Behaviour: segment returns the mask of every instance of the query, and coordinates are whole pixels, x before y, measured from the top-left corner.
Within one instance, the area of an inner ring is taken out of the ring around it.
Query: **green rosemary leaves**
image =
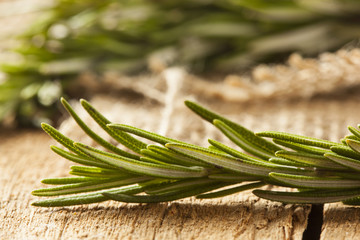
[[[170,201],[193,196],[200,198],[211,198],[220,197],[251,189],[258,197],[286,203],[325,203],[342,201],[346,204],[360,205],[360,128],[349,127],[350,134],[339,143],[281,132],[263,132],[255,134],[252,131],[190,101],[184,102],[188,107],[204,119],[210,122],[246,153],[209,138],[210,147],[201,147],[166,137],[127,125],[111,123],[85,100],[81,100],[81,105],[98,124],[104,130],[118,142],[130,150],[125,151],[110,143],[91,130],[80,118],[65,99],[60,99],[63,105],[87,135],[107,150],[101,150],[73,141],[48,124],[42,124],[43,130],[62,145],[65,149],[54,146],[50,148],[60,156],[81,165],[71,167],[70,173],[73,177],[43,179],[42,182],[53,187],[35,190],[31,194],[38,196],[66,196],[33,202],[33,206],[52,207],[94,203],[109,200],[136,203],[146,203]],[[283,192],[257,189],[267,184],[286,187],[296,190]],[[148,145],[132,135],[155,142]],[[273,142],[264,139],[271,138]]]

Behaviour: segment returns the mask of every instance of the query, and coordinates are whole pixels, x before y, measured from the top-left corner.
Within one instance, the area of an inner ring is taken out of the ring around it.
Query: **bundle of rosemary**
[[[13,50],[20,61],[14,63],[7,61],[1,67],[1,72],[6,73],[6,81],[0,84],[0,120],[17,118],[18,123],[36,125],[44,118],[53,119],[57,108],[57,99],[63,95],[75,97],[81,94],[72,92],[74,82],[79,81],[79,74],[90,71],[96,77],[107,71],[114,71],[124,73],[136,73],[145,69],[160,70],[164,67],[174,65],[184,65],[193,72],[202,72],[217,71],[234,73],[256,63],[282,61],[286,55],[295,51],[307,55],[313,55],[325,51],[337,49],[359,37],[359,19],[360,5],[358,1],[350,0],[317,1],[299,0],[287,0],[271,1],[263,0],[251,1],[247,0],[239,1],[226,0],[216,1],[193,0],[189,1],[153,1],[137,0],[133,1],[55,0],[53,6],[43,10],[39,19],[27,32],[20,36],[19,45]]]
[[[31,194],[38,196],[52,196],[71,195],[34,202],[33,206],[53,207],[95,203],[110,200],[135,203],[146,203],[170,201],[193,196],[200,198],[211,198],[220,197],[251,189],[258,197],[286,203],[327,203],[341,201],[348,205],[360,205],[360,129],[349,127],[351,134],[339,142],[335,142],[280,132],[265,132],[255,133],[193,102],[185,101],[186,105],[197,114],[211,123],[233,142],[247,153],[240,151],[209,138],[210,147],[202,147],[190,144],[126,125],[112,123],[85,100],[81,100],[81,105],[94,120],[114,139],[132,152],[126,151],[103,139],[88,127],[75,112],[66,100],[62,99],[61,102],[83,131],[107,150],[102,150],[71,140],[48,124],[42,124],[43,129],[53,138],[70,151],[51,145],[52,150],[59,155],[83,166],[72,166],[70,173],[76,177],[43,179],[42,183],[61,186],[35,190]],[[257,189],[268,184],[296,189],[298,191],[274,191]],[[147,139],[155,143],[150,145],[131,135]],[[272,143],[264,138],[273,138]]]

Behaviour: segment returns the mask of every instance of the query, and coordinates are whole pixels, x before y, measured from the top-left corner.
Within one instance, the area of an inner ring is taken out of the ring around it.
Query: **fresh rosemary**
[[[358,47],[360,2],[355,0],[300,0],[213,1],[195,0],[156,1],[140,0],[133,1],[95,0],[53,0],[30,3],[26,11],[29,16],[36,15],[24,32],[15,31],[20,34],[14,38],[5,31],[1,31],[0,74],[0,124],[18,124],[24,126],[37,126],[44,118],[55,121],[58,115],[57,99],[62,95],[74,97],[85,94],[89,96],[102,89],[113,89],[113,82],[109,85],[108,73],[117,73],[119,78],[125,74],[133,75],[146,70],[156,73],[173,66],[184,66],[191,74],[235,73],[240,72],[260,63],[281,61],[293,51],[308,56],[316,56],[321,52],[334,51],[345,46]],[[14,12],[0,11],[1,20],[13,15],[21,16],[22,10],[13,6]],[[335,57],[335,62],[341,62],[352,67],[353,63],[347,52],[342,61]],[[332,89],[330,81],[326,81],[324,90]],[[344,75],[350,70],[341,64]],[[0,7],[6,10],[7,3],[0,2]],[[323,79],[327,76],[320,72]],[[342,85],[346,78],[341,78]],[[348,81],[353,84],[353,77]],[[81,88],[81,93],[76,90]]]
[[[351,134],[342,139],[339,143],[281,132],[265,132],[255,133],[193,102],[185,101],[186,106],[204,119],[210,122],[232,141],[247,153],[239,151],[209,138],[210,147],[202,147],[176,140],[130,126],[112,123],[85,100],[80,101],[82,106],[97,123],[113,138],[131,151],[127,152],[110,143],[91,130],[81,119],[65,99],[61,99],[61,102],[83,131],[108,151],[104,151],[73,141],[48,124],[42,124],[43,130],[67,149],[51,146],[52,151],[63,157],[82,166],[72,166],[70,173],[73,177],[43,179],[43,183],[56,186],[49,188],[35,190],[31,193],[36,196],[49,196],[71,195],[32,202],[33,206],[54,207],[87,204],[111,200],[135,203],[146,203],[170,201],[193,196],[200,198],[216,198],[251,189],[256,196],[266,199],[287,203],[327,203],[341,201],[348,205],[360,205],[360,128],[348,127]],[[297,189],[297,191],[275,191],[257,189],[267,184]],[[132,136],[135,135],[152,141],[156,144],[147,144]],[[270,138],[273,142],[265,139]]]

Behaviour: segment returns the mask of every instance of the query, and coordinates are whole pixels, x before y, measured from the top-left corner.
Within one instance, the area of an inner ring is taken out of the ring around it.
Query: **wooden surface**
[[[42,187],[40,179],[46,176],[63,176],[66,172],[69,165],[66,161],[58,158],[47,147],[53,143],[49,137],[41,132],[1,132],[0,186],[1,206],[0,213],[0,239],[300,239],[306,224],[306,219],[309,207],[290,205],[285,206],[281,204],[261,200],[247,193],[210,201],[204,201],[189,199],[169,203],[141,205],[110,202],[77,207],[55,208],[37,208],[29,205],[36,198],[29,194],[32,189]]]
[[[230,196],[215,200],[196,200],[192,198],[168,203],[142,205],[107,202],[83,206],[60,208],[37,208],[29,205],[37,198],[30,195],[31,190],[42,187],[40,180],[46,177],[56,177],[65,176],[71,164],[53,154],[48,146],[55,143],[41,131],[9,131],[0,129],[0,239],[301,239],[306,226],[310,206],[284,205],[259,199],[247,192]],[[359,97],[355,96],[349,99],[337,98],[314,99],[307,101],[274,104],[261,102],[250,106],[235,104],[212,104],[218,112],[229,115],[251,129],[258,131],[266,130],[290,131],[295,133],[335,140],[346,134],[345,126],[360,123]],[[360,221],[360,208],[348,207],[341,204],[326,204],[324,210],[324,219],[320,239],[360,239],[359,227]],[[170,137],[178,137],[199,144],[205,144],[207,137],[223,140],[218,132],[207,125],[199,124],[199,120],[189,119],[187,114],[181,111],[173,114],[170,125],[179,127],[166,129]],[[26,29],[26,22],[30,23],[33,16],[31,11],[25,14],[19,10],[24,8],[9,8],[10,1],[1,1],[0,14],[2,25],[0,32],[1,52],[14,44],[8,36]],[[130,113],[130,118],[148,122],[150,119],[139,119],[140,114],[148,114],[149,109],[140,109],[128,104],[125,112]],[[186,126],[203,128],[194,132],[181,130]],[[163,128],[152,123],[145,128],[156,131]],[[1,54],[0,61],[8,61],[10,56]],[[159,111],[153,111],[152,119],[159,118]],[[78,136],[72,127],[66,132]],[[22,14],[22,18],[12,17],[17,14]],[[108,107],[106,100],[101,109]],[[18,0],[19,5],[28,1]],[[135,126],[145,127],[144,123]],[[126,123],[133,123],[126,120],[122,119]],[[114,112],[112,108],[107,112]]]
[[[310,207],[298,205],[285,205],[258,199],[249,192],[245,192],[214,200],[198,200],[191,198],[169,203],[139,205],[118,203],[111,201],[83,206],[60,208],[38,208],[30,206],[31,202],[38,198],[30,195],[31,190],[44,186],[40,182],[41,178],[66,176],[71,164],[52,153],[48,147],[55,142],[41,131],[2,131],[0,135],[0,239],[301,239],[306,226]],[[346,134],[346,125],[354,125],[360,118],[358,108],[359,97],[356,95],[350,98],[321,98],[308,101],[255,104],[243,106],[236,104],[212,104],[212,107],[256,131],[265,130],[275,130],[286,131],[334,140]],[[321,239],[360,239],[357,227],[360,222],[360,209],[336,204],[325,205]],[[204,123],[179,106],[170,119],[170,126],[179,124],[180,120],[192,130],[192,134],[179,132],[174,128],[169,128],[168,135],[182,139],[191,139],[199,144],[201,139],[198,135],[222,140],[221,135],[209,125]],[[114,112],[111,107],[127,113],[138,121],[138,127],[145,127],[137,114],[149,113],[146,122],[150,124],[146,129],[157,130],[150,126],[151,112],[158,116],[157,107],[142,103],[146,108],[134,110],[137,103],[111,104],[102,96],[94,104],[103,108],[104,112]],[[78,140],[85,136],[71,122],[67,121],[68,130],[64,127],[60,128]],[[125,123],[131,120],[125,118]]]
[[[326,204],[324,208],[324,220],[322,228],[321,240],[333,239],[344,240],[348,239],[355,240],[360,239],[360,207],[355,207],[345,206],[336,202],[335,204]]]

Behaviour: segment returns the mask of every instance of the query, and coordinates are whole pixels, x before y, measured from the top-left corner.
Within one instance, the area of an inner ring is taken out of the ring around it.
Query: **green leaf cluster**
[[[256,133],[193,102],[185,101],[186,106],[205,120],[211,123],[233,142],[243,150],[235,149],[215,140],[209,139],[209,147],[203,147],[191,144],[123,124],[112,123],[85,100],[80,101],[82,106],[98,125],[123,147],[110,143],[90,129],[76,113],[65,99],[61,99],[62,104],[84,132],[106,150],[102,150],[72,140],[48,124],[42,124],[43,130],[65,148],[51,146],[52,150],[60,156],[80,165],[72,166],[70,172],[73,177],[43,179],[43,183],[56,186],[32,191],[33,195],[45,197],[70,195],[33,202],[33,206],[52,207],[65,206],[94,203],[109,200],[134,203],[147,203],[171,201],[193,196],[200,198],[211,198],[220,197],[251,189],[255,195],[267,199],[287,203],[328,203],[341,201],[346,204],[355,205],[360,204],[360,128],[348,127],[351,134],[339,142],[335,142],[291,134],[271,131]],[[285,187],[294,190],[284,191],[262,190],[258,188],[268,184]],[[149,140],[154,144],[148,144],[140,140],[142,138]]]
[[[272,62],[284,59],[289,53],[298,52],[308,55],[316,55],[320,52],[337,49],[354,40],[358,39],[360,3],[355,0],[334,0],[330,1],[316,0],[311,1],[287,0],[270,1],[266,0],[218,0],[210,1],[196,0],[168,1],[126,0],[122,1],[114,0],[55,0],[53,6],[43,10],[39,18],[28,31],[19,37],[19,46],[13,50],[22,60],[16,63],[6,62],[0,67],[0,71],[7,74],[7,83],[0,83],[0,120],[16,118],[19,123],[37,125],[43,118],[54,119],[57,99],[61,96],[85,96],[83,92],[74,92],[74,84],[82,82],[78,77],[80,73],[91,72],[95,78],[107,71],[114,71],[129,74],[137,73],[148,68],[158,70],[170,65],[182,65],[196,73],[213,71],[233,73],[260,62]]]

